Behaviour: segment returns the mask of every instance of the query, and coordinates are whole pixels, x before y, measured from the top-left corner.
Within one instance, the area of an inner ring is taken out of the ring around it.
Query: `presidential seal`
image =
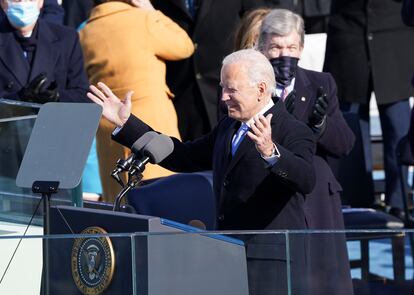
[[[109,237],[101,237],[97,238],[94,237],[90,238],[79,238],[75,240],[72,250],[71,263],[72,275],[76,285],[82,294],[101,294],[110,284],[112,280],[115,266],[115,259],[113,247]],[[99,227],[88,227],[80,234],[106,234],[106,231]]]

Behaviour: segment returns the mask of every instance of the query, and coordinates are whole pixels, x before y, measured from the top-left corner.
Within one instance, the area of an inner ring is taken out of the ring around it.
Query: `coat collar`
[[[24,56],[23,51],[18,43],[15,39],[13,33],[14,29],[11,27],[6,18],[4,18],[0,26],[1,27],[0,40],[0,59],[9,71],[16,79],[22,86],[26,85],[28,81],[30,69],[29,65]]]
[[[59,54],[58,50],[54,44],[60,40],[59,36],[56,36],[50,29],[46,22],[39,20],[39,24],[38,39],[37,46],[29,79],[30,81],[42,72],[47,73],[52,73],[55,71],[55,67]]]
[[[111,2],[109,2],[98,5],[93,8],[89,17],[88,22],[91,22],[97,19],[104,17],[108,15],[115,14],[124,11],[133,9],[137,9],[137,8],[126,3],[115,1]]]

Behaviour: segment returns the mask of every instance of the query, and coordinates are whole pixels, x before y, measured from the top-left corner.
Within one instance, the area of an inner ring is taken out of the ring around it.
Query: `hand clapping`
[[[271,156],[274,152],[274,144],[272,140],[271,120],[273,115],[269,114],[265,117],[262,115],[253,118],[253,122],[251,125],[251,131],[248,132],[247,135],[255,144],[257,150],[263,157],[267,157]]]

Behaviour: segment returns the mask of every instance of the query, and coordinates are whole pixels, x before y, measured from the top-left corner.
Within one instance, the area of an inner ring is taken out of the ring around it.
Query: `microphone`
[[[136,158],[137,157],[137,153],[142,149],[154,138],[159,135],[159,134],[153,131],[149,131],[143,135],[137,140],[134,143],[131,147],[132,152],[126,160],[120,159],[119,158],[116,164],[116,168],[112,171],[111,175],[121,186],[125,186],[124,185],[120,177],[119,178],[119,173],[127,171],[130,169],[131,165]]]
[[[113,211],[119,211],[121,202],[124,196],[132,189],[139,184],[142,178],[142,174],[145,168],[145,165],[149,162],[153,164],[157,164],[166,158],[172,152],[174,147],[171,138],[165,135],[152,132],[146,132],[140,139],[145,136],[145,141],[144,139],[141,141],[139,146],[142,146],[141,143],[145,143],[140,151],[136,150],[135,142],[134,145],[134,149],[131,148],[135,155],[130,162],[129,167],[128,174],[129,178],[128,181],[127,186],[123,188],[116,198],[114,204]]]
[[[149,162],[152,164],[158,164],[173,152],[174,146],[171,138],[163,134],[155,134],[158,136],[154,136],[138,153],[143,157],[139,158],[135,158],[130,167],[129,172],[130,175],[134,175],[137,173],[143,173],[146,164]]]

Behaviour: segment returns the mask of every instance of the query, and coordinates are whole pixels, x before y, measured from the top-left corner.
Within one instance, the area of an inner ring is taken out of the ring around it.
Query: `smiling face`
[[[248,75],[247,64],[242,62],[241,62],[224,65],[221,72],[221,80],[220,84],[222,88],[222,101],[226,104],[228,111],[228,116],[238,121],[247,122],[265,106],[268,101],[266,99],[266,83],[264,82],[253,83]]]
[[[303,46],[301,44],[300,39],[300,35],[296,31],[292,31],[289,35],[281,36],[274,34],[268,34],[265,38],[261,52],[269,59],[276,58],[282,56],[288,56],[293,57],[300,58],[303,50]]]

